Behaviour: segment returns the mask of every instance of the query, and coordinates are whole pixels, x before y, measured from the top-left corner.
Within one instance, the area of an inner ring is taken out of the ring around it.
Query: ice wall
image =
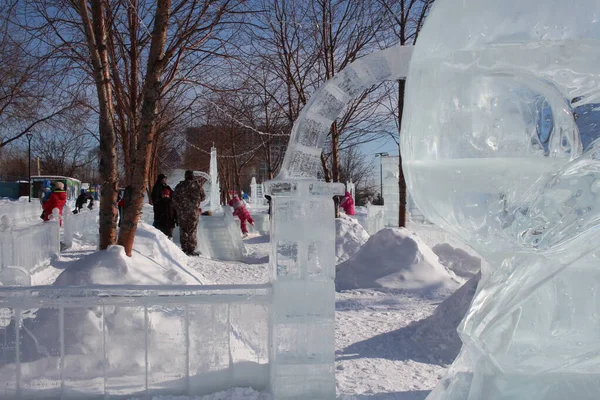
[[[543,0],[440,0],[435,2],[422,30],[412,58],[406,92],[401,138],[405,177],[413,198],[425,216],[465,241],[487,259],[477,292],[459,330],[464,347],[453,365],[428,400],[552,400],[600,398],[600,370],[599,343],[597,243],[600,170],[598,142],[584,152],[573,108],[596,103],[600,89],[600,26],[597,0],[583,0],[574,5],[565,1]],[[599,113],[591,107],[587,112]]]
[[[60,248],[60,235],[58,219],[58,210],[55,209],[54,219],[47,222],[40,221],[32,224],[21,225],[15,226],[9,217],[5,215],[0,218],[0,269],[11,267],[18,267],[30,272],[34,271],[37,267],[48,261],[59,254]]]

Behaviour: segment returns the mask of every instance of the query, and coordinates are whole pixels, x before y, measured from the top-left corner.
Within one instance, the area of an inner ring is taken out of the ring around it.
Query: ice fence
[[[1,288],[0,293],[0,399],[93,399],[143,397],[162,394],[175,395],[196,395],[207,394],[236,386],[251,386],[258,390],[267,388],[269,380],[269,305],[272,295],[269,285],[238,285],[234,286],[105,287],[75,288],[40,287],[30,288]]]

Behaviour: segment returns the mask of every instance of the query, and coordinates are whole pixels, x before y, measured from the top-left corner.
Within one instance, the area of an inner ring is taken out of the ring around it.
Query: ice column
[[[334,343],[335,323],[335,229],[333,196],[343,194],[343,184],[329,184],[313,180],[291,180],[267,182],[267,191],[272,197],[271,248],[270,260],[271,280],[273,287],[273,306],[271,318],[271,355],[270,372],[271,392],[275,399],[335,399]]]
[[[262,197],[262,193],[259,195],[258,185],[255,177],[252,177],[250,188],[251,188],[251,194],[250,192],[251,200],[251,204],[255,206],[261,204],[263,203],[259,200],[259,196]]]
[[[385,226],[399,226],[399,204],[400,206],[398,179],[399,179],[399,158],[396,156],[384,156],[382,159],[383,190]]]
[[[217,149],[213,146],[211,149],[210,170],[209,171],[211,180],[210,201],[210,205],[211,211],[220,210],[220,185],[218,176],[217,157]]]

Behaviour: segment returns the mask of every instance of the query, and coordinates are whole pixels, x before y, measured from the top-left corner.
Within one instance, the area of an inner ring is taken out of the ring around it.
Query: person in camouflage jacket
[[[182,250],[188,255],[196,256],[199,254],[195,251],[197,244],[196,233],[198,221],[201,212],[200,205],[205,198],[205,194],[201,185],[194,176],[193,171],[189,170],[185,172],[185,180],[180,182],[175,188],[172,198],[174,207],[178,217],[178,221],[180,228],[180,240]]]

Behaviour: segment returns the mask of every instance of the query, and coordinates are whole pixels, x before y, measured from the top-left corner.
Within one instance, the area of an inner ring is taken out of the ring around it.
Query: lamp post
[[[387,156],[390,154],[386,152],[379,152],[381,153],[376,153],[375,156],[380,158],[380,194],[382,202],[382,206],[384,202],[383,195],[383,189],[382,170],[382,157]]]
[[[33,135],[32,133],[27,133],[26,136],[28,140],[28,176],[29,176],[28,180],[29,198],[29,202],[31,202],[31,190],[32,192],[31,183],[31,142]]]

